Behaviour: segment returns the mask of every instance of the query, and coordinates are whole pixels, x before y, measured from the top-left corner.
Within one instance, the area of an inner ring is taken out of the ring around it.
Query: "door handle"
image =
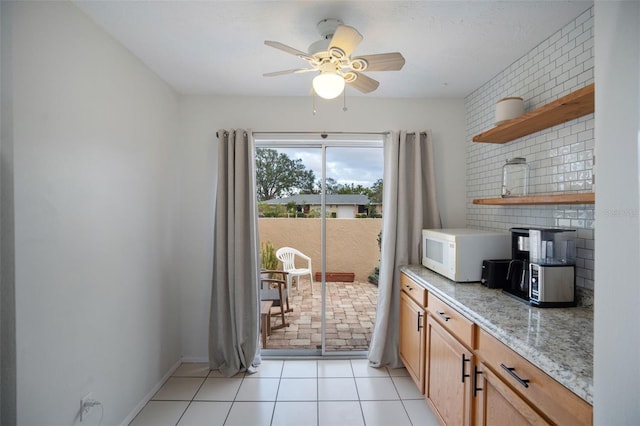
[[[483,374],[481,370],[480,372],[477,367],[478,366],[474,366],[474,370],[473,387],[473,396],[476,397],[478,391],[482,391],[484,389],[477,386],[478,380],[478,375]]]
[[[436,312],[445,322],[449,321],[450,317],[446,316],[445,313],[446,312],[442,312],[436,311]]]
[[[522,385],[526,388],[530,387],[529,386],[528,384],[530,380],[528,379],[523,379],[521,378],[514,372],[515,368],[508,367],[501,363],[500,366]]]
[[[421,321],[423,314],[420,312],[418,312],[417,323],[417,331],[419,332],[423,326],[421,325]]]
[[[466,357],[464,353],[462,355],[462,360],[461,364],[462,368],[462,374],[461,372],[462,378],[461,376],[462,383],[464,383],[466,377],[470,377],[470,375],[469,374],[465,374],[465,363],[471,361],[471,359],[466,359]]]

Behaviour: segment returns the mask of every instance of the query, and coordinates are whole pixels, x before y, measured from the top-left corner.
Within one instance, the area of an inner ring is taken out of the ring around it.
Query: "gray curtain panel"
[[[259,294],[258,286],[259,264],[257,237],[257,207],[254,170],[255,164],[253,141],[248,132],[243,130],[219,130],[218,135],[218,176],[217,181],[214,232],[213,267],[209,335],[209,364],[211,369],[220,370],[225,376],[230,377],[243,370],[250,369],[258,350]]]
[[[403,366],[399,356],[399,321],[400,275],[397,267],[402,265],[420,263],[419,250],[422,228],[441,228],[441,221],[437,204],[433,150],[430,132],[402,132],[390,134],[384,145],[384,182],[383,205],[396,208],[385,208],[383,219],[381,260],[379,277],[377,315],[368,356],[371,365],[375,367],[387,366],[397,368]]]

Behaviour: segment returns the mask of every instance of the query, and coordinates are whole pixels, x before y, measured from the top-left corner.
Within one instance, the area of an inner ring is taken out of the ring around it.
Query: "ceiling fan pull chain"
[[[344,90],[343,93],[343,112],[347,112],[348,109],[346,103],[346,90]]]
[[[312,112],[315,117],[316,113],[316,105],[315,107],[316,96],[315,91],[312,90]]]

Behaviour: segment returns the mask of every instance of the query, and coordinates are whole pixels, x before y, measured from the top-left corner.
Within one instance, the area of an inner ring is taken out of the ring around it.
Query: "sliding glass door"
[[[273,251],[293,249],[298,253],[295,260],[296,271],[289,271],[290,286],[287,295],[291,311],[285,314],[285,326],[281,327],[282,317],[274,315],[264,354],[291,355],[351,355],[368,349],[374,322],[377,299],[377,271],[383,207],[382,202],[382,134],[284,134],[258,133],[254,135],[256,143],[256,182],[259,207],[259,226],[262,260],[268,260],[271,247]],[[287,270],[286,265],[280,262],[274,267]]]

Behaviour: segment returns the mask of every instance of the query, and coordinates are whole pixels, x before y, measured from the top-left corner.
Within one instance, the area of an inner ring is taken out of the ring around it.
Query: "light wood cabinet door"
[[[416,383],[421,393],[424,393],[424,385],[425,339],[425,324],[426,316],[425,309],[412,300],[405,292],[401,292],[400,303],[400,331],[399,346],[400,356],[406,368],[410,375]]]
[[[427,347],[425,397],[430,404],[441,421],[448,426],[471,425],[471,407],[472,397],[471,374],[473,367],[473,354],[468,350],[429,314],[427,321]]]
[[[476,374],[475,420],[475,426],[510,426],[533,425],[548,425],[549,423],[541,416],[525,401],[508,386],[483,363],[479,364]]]
[[[493,373],[512,388],[517,395],[541,413],[553,423],[558,425],[587,426],[593,424],[593,411],[590,405],[515,352],[483,330],[478,333],[476,355]]]

